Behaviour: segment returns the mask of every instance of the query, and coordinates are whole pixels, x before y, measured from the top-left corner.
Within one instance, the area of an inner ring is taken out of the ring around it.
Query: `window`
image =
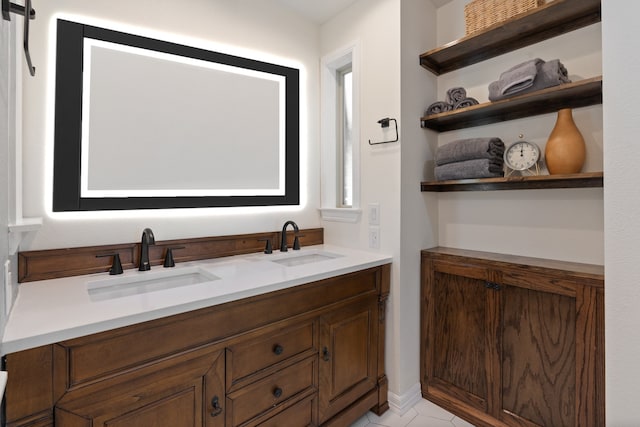
[[[353,132],[353,74],[351,64],[346,67],[337,71],[337,80],[338,80],[336,97],[338,101],[337,104],[337,132],[338,162],[340,173],[338,174],[339,188],[339,197],[337,207],[353,207],[353,142],[352,138]]]
[[[322,59],[322,103],[321,126],[322,164],[322,200],[321,213],[324,220],[348,222],[357,222],[360,216],[359,201],[359,123],[358,95],[359,83],[356,44],[326,56]]]

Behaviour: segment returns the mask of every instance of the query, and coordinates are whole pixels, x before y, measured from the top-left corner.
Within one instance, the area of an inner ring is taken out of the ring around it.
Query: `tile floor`
[[[473,427],[473,425],[457,417],[436,405],[426,400],[422,399],[402,416],[399,415],[389,410],[380,417],[370,412],[355,423],[350,427]]]

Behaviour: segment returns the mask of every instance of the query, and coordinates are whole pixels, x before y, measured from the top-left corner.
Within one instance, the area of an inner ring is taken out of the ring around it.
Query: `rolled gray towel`
[[[467,98],[466,90],[462,87],[455,87],[448,90],[447,89],[446,98],[446,102],[450,104],[454,105],[466,98]]]
[[[531,87],[533,84],[539,69],[539,66],[545,62],[541,59],[538,58],[526,61],[511,68],[501,74],[498,80],[499,84],[499,93],[502,95],[508,95],[520,92]]]
[[[536,78],[530,87],[515,94],[501,95],[500,90],[501,85],[499,81],[492,82],[489,86],[489,101],[496,101],[518,95],[520,95],[555,86],[565,83],[570,83],[567,70],[563,64],[557,59],[554,60],[542,63],[538,65],[538,71],[536,75]]]
[[[450,104],[446,102],[441,101],[437,101],[433,103],[427,108],[425,115],[430,115],[437,114],[445,112],[450,111],[453,109],[453,105]]]
[[[498,161],[502,161],[505,148],[505,144],[500,138],[494,137],[489,137],[485,138],[471,138],[454,141],[443,145],[436,150],[436,154],[435,161],[438,166],[447,164],[457,162],[475,159],[489,159]]]
[[[460,179],[482,178],[499,177],[504,176],[503,165],[503,161],[496,161],[489,159],[473,159],[466,161],[451,163],[440,166],[436,166],[434,170],[435,178],[438,181]]]
[[[453,107],[453,110],[464,108],[475,105],[478,105],[479,103],[475,98],[467,97],[455,103]]]

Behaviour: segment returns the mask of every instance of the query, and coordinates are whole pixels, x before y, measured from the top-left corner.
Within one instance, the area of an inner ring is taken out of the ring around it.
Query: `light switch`
[[[380,223],[380,207],[379,203],[372,203],[368,204],[368,221],[369,225],[379,225]]]

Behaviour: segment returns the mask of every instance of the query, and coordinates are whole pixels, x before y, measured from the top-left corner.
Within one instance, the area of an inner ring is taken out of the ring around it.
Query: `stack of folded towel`
[[[489,101],[496,101],[566,83],[570,83],[567,70],[561,62],[557,59],[546,62],[541,59],[537,58],[517,65],[502,73],[497,81],[492,82],[489,86]]]
[[[425,115],[429,115],[441,113],[467,107],[478,104],[477,100],[467,96],[465,88],[460,87],[455,87],[448,90],[447,92],[445,101],[436,101],[427,108]]]
[[[500,138],[494,137],[490,138],[475,138],[458,140],[445,144],[437,149],[435,161],[436,165],[434,172],[436,181],[446,180],[499,177],[504,176],[503,165],[503,157],[505,145]]]

